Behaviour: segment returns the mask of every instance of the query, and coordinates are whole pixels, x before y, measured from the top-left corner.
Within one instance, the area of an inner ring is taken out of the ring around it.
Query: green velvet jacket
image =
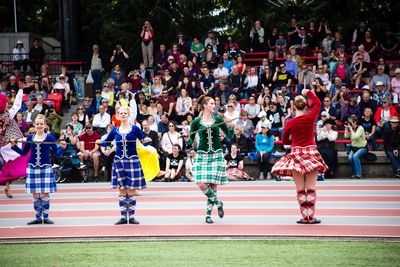
[[[201,117],[194,119],[191,124],[190,131],[190,139],[187,145],[191,145],[194,142],[196,134],[194,131],[200,130],[197,134],[199,135],[199,143],[197,146],[197,151],[202,151],[206,153],[215,153],[217,150],[222,149],[220,138],[220,128],[228,137],[233,138],[233,133],[234,135],[233,129],[229,128],[226,123],[221,123],[225,121],[219,116],[214,116],[214,123],[211,125],[203,125],[201,121]],[[220,123],[223,124],[216,125]],[[202,131],[201,129],[206,129]]]

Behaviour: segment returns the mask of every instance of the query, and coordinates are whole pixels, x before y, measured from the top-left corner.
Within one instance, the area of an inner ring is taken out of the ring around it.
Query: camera
[[[121,45],[117,45],[115,48],[117,52],[118,50],[118,52],[122,50],[122,49]]]

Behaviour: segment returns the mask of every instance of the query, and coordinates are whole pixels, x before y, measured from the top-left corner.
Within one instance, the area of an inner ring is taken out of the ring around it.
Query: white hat
[[[375,84],[375,86],[384,86],[383,82],[381,81],[377,81]]]
[[[267,116],[267,115],[265,111],[261,111],[258,115],[258,116],[256,117],[261,118],[265,116]]]
[[[266,120],[260,124],[261,129],[262,128],[266,128],[271,129],[271,122],[268,120]]]
[[[23,42],[21,40],[17,40],[16,44],[19,45],[17,44],[22,44],[23,46]]]
[[[396,74],[400,74],[400,68],[396,68],[394,72]]]
[[[370,90],[370,89],[369,85],[365,85],[361,88],[364,90]]]
[[[321,114],[321,118],[322,116],[326,116],[328,119],[330,117],[329,113],[327,111],[323,111]]]
[[[170,57],[169,55],[167,59],[170,60],[170,59],[174,59],[174,57],[170,55]]]
[[[16,77],[12,75],[12,76],[9,77],[9,80],[16,80]]]

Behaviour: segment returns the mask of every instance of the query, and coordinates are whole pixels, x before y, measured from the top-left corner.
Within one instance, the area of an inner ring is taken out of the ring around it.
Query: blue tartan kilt
[[[130,159],[124,158],[120,159],[115,157],[112,168],[112,180],[111,180],[113,188],[117,188],[124,189],[124,188],[131,189],[142,189],[146,188],[146,182],[138,156],[134,156]]]
[[[40,166],[35,166],[28,164],[26,180],[26,184],[25,188],[27,193],[51,193],[56,192],[57,188],[56,187],[56,183],[54,174],[52,169],[50,165],[46,165],[39,167]]]

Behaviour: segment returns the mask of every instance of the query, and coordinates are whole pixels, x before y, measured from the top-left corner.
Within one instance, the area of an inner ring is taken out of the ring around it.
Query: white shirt
[[[93,127],[100,128],[106,128],[107,125],[111,123],[111,118],[110,114],[109,114],[105,112],[101,117],[101,115],[100,113],[96,114],[93,119]]]
[[[222,68],[218,68],[214,69],[213,75],[215,78],[216,79],[220,79],[224,77],[224,76],[228,77],[229,76],[229,72],[227,68],[223,67]]]

